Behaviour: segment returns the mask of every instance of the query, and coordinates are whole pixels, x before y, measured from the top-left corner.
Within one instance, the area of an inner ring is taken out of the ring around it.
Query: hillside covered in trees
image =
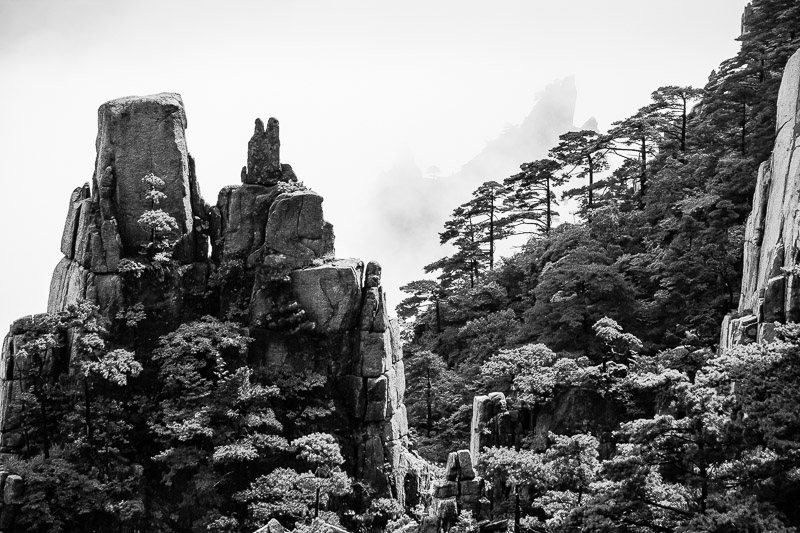
[[[501,424],[486,432],[505,433],[504,444],[481,456],[482,469],[502,484],[507,504],[505,516],[530,531],[788,531],[800,525],[797,509],[797,356],[796,311],[789,302],[763,321],[781,323],[757,344],[720,345],[720,326],[728,313],[736,320],[742,285],[746,219],[751,212],[759,165],[768,159],[788,115],[775,117],[778,94],[787,60],[800,48],[800,7],[794,2],[756,1],[744,13],[740,52],[713,71],[705,87],[656,87],[649,102],[630,117],[621,117],[606,131],[565,132],[545,159],[520,162],[520,173],[483,183],[470,200],[455,208],[439,237],[451,252],[425,269],[437,277],[410,282],[397,312],[405,321],[408,414],[423,455],[443,461],[455,442],[469,442],[475,395],[504,392],[509,410]],[[522,234],[529,240],[517,254],[500,258],[496,253],[498,241]],[[581,223],[559,223],[565,198],[577,207]],[[796,94],[796,72],[787,71],[787,102]],[[791,284],[792,269],[784,268],[776,277]]]
[[[322,197],[306,186],[280,157],[279,121],[256,119],[239,185],[223,187],[213,205],[204,201],[186,139],[187,117],[180,94],[170,93],[110,100],[98,109],[97,157],[91,183],[76,188],[71,196],[46,312],[13,322],[0,356],[0,531],[38,532],[297,533],[690,532],[787,532],[800,530],[800,265],[797,211],[800,207],[800,6],[793,0],[754,0],[744,15],[740,52],[714,69],[705,87],[658,86],[645,106],[605,130],[564,131],[545,159],[519,162],[519,173],[488,177],[467,202],[455,206],[440,235],[444,257],[425,268],[429,277],[408,282],[395,319],[389,315],[378,262],[335,258],[333,226],[323,218]],[[496,252],[506,238],[526,243],[508,258]],[[563,223],[568,205],[577,207],[577,223]]]

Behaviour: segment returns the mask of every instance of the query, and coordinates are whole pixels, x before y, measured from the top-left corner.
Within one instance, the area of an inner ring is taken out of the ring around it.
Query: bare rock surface
[[[221,215],[222,233],[224,237],[223,256],[227,260],[245,257],[264,242],[264,233],[271,199],[270,190],[266,187],[259,185],[245,184],[240,186],[227,187],[220,191],[217,206]]]
[[[68,210],[62,235],[61,246],[61,250],[65,257],[71,259],[74,257],[76,238],[77,238],[78,226],[82,201],[88,199],[91,195],[88,183],[75,189],[72,194],[69,201]]]
[[[363,262],[353,259],[342,259],[325,265],[293,271],[291,274],[292,290],[297,300],[314,322],[319,332],[341,332],[349,330],[355,326],[361,303],[361,280],[363,269]]]
[[[333,255],[333,235],[332,226],[323,219],[322,204],[323,200],[321,196],[311,191],[298,191],[290,193],[284,193],[278,196],[270,207],[266,231],[266,245],[273,250],[284,255],[302,260],[311,260],[316,258],[329,257]]]
[[[243,183],[266,185],[275,185],[282,177],[280,158],[279,121],[274,118],[270,118],[265,129],[262,119],[255,119],[255,131],[248,144],[247,166],[243,175]]]
[[[752,211],[746,223],[742,288],[737,318],[727,318],[723,323],[720,339],[720,350],[736,344],[764,340],[758,332],[768,332],[774,329],[761,325],[787,321],[800,321],[800,214],[800,104],[800,51],[796,51],[786,64],[777,101],[776,139],[771,158],[759,167]]]
[[[186,117],[181,96],[175,93],[161,93],[148,96],[125,97],[105,102],[98,111],[97,158],[94,185],[99,198],[102,178],[109,166],[113,175],[114,190],[111,206],[119,225],[119,230],[126,255],[136,254],[141,246],[151,238],[137,222],[144,211],[154,207],[145,198],[147,189],[140,179],[151,172],[165,180],[164,192],[168,197],[158,206],[178,220],[180,234],[191,231],[193,223],[190,193],[188,152],[185,139]]]

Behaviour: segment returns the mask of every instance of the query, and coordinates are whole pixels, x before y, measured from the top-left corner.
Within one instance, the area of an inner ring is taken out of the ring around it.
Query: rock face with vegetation
[[[775,126],[775,144],[770,158],[760,164],[752,203],[753,207],[745,228],[742,286],[737,317],[726,317],[721,331],[720,348],[753,341],[764,342],[774,340],[775,323],[800,321],[800,147],[797,142],[800,137],[800,50],[787,61],[777,100],[777,122]]]
[[[375,496],[390,496],[402,503],[410,490],[418,501],[427,466],[409,449],[402,345],[396,320],[389,317],[378,263],[335,258],[333,227],[323,219],[322,197],[299,183],[291,167],[279,161],[278,121],[271,117],[266,126],[257,118],[240,184],[223,188],[214,207],[203,201],[185,138],[186,114],[179,94],[165,93],[151,96],[122,98],[102,104],[98,113],[97,160],[92,183],[76,188],[69,200],[61,247],[64,256],[53,272],[47,314],[16,320],[5,340],[0,361],[0,449],[11,455],[49,454],[60,442],[55,427],[30,428],[31,413],[26,396],[35,389],[41,410],[53,389],[70,398],[67,382],[74,374],[89,335],[127,351],[128,379],[155,396],[159,366],[145,354],[168,350],[177,335],[183,329],[204,325],[197,331],[209,331],[219,323],[239,332],[224,342],[209,334],[207,342],[220,344],[220,353],[247,338],[242,352],[250,386],[272,387],[276,396],[266,421],[283,443],[321,430],[334,435],[343,455],[343,469]],[[96,325],[83,330],[74,316],[83,301],[96,307]],[[105,356],[80,363],[86,378]],[[31,353],[42,334],[48,336],[42,351]],[[48,435],[38,445],[31,434],[41,430]],[[191,361],[196,350],[188,348],[184,361]],[[90,430],[88,417],[85,438],[95,439]],[[267,457],[263,444],[254,448]]]

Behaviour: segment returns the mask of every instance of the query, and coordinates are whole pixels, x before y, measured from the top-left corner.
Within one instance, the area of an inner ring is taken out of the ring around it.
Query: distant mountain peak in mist
[[[393,162],[370,186],[368,194],[370,201],[381,206],[381,216],[376,218],[369,227],[363,228],[365,240],[376,248],[369,253],[394,265],[383,281],[389,291],[394,292],[404,283],[423,276],[423,267],[441,256],[438,234],[449,213],[457,206],[468,199],[479,184],[490,179],[499,181],[519,171],[520,164],[545,157],[549,149],[557,144],[559,135],[579,129],[573,124],[577,94],[574,77],[570,76],[552,82],[542,90],[527,116],[517,125],[510,126],[492,140],[457,172],[443,177],[438,166],[429,166],[423,173],[415,161],[413,154],[407,146],[402,148]],[[591,119],[582,127],[596,129],[596,120]],[[490,137],[494,132],[484,132],[485,137]]]
[[[583,130],[599,131],[598,127],[598,123],[597,119],[593,116],[592,116],[582,125],[580,129]]]
[[[460,171],[455,174],[455,179],[471,189],[486,179],[501,179],[516,172],[521,163],[544,157],[549,149],[558,142],[558,136],[574,128],[573,124],[577,94],[574,76],[569,76],[552,82],[545,87],[531,111],[518,126],[509,127],[493,140],[489,141],[479,154],[464,165]]]

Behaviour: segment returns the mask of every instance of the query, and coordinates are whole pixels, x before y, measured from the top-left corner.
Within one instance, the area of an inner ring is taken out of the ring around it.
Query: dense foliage
[[[711,74],[705,88],[660,86],[634,115],[614,122],[608,132],[584,130],[565,133],[546,159],[521,163],[521,171],[491,189],[496,213],[492,234],[475,232],[469,202],[457,208],[441,236],[444,244],[450,235],[466,231],[470,246],[455,247],[454,254],[426,267],[440,278],[415,281],[403,288],[411,295],[397,307],[408,335],[406,372],[420,378],[410,387],[407,402],[420,446],[429,457],[442,461],[457,438],[466,446],[473,394],[505,392],[522,432],[515,448],[491,448],[482,461],[484,472],[503,486],[492,489],[507,499],[494,510],[517,519],[517,527],[537,531],[786,531],[800,526],[800,518],[791,502],[798,490],[794,394],[799,385],[793,366],[798,343],[795,324],[782,328],[779,342],[716,355],[721,319],[739,303],[744,223],[750,211],[758,165],[768,157],[773,144],[778,86],[788,57],[800,47],[800,9],[796,2],[761,0],[749,7],[740,52]],[[530,236],[522,251],[499,261],[490,255],[496,241],[512,235]],[[557,191],[577,205],[578,223],[558,223]],[[553,459],[569,447],[569,468]],[[454,268],[458,261],[469,250],[469,268]]]

